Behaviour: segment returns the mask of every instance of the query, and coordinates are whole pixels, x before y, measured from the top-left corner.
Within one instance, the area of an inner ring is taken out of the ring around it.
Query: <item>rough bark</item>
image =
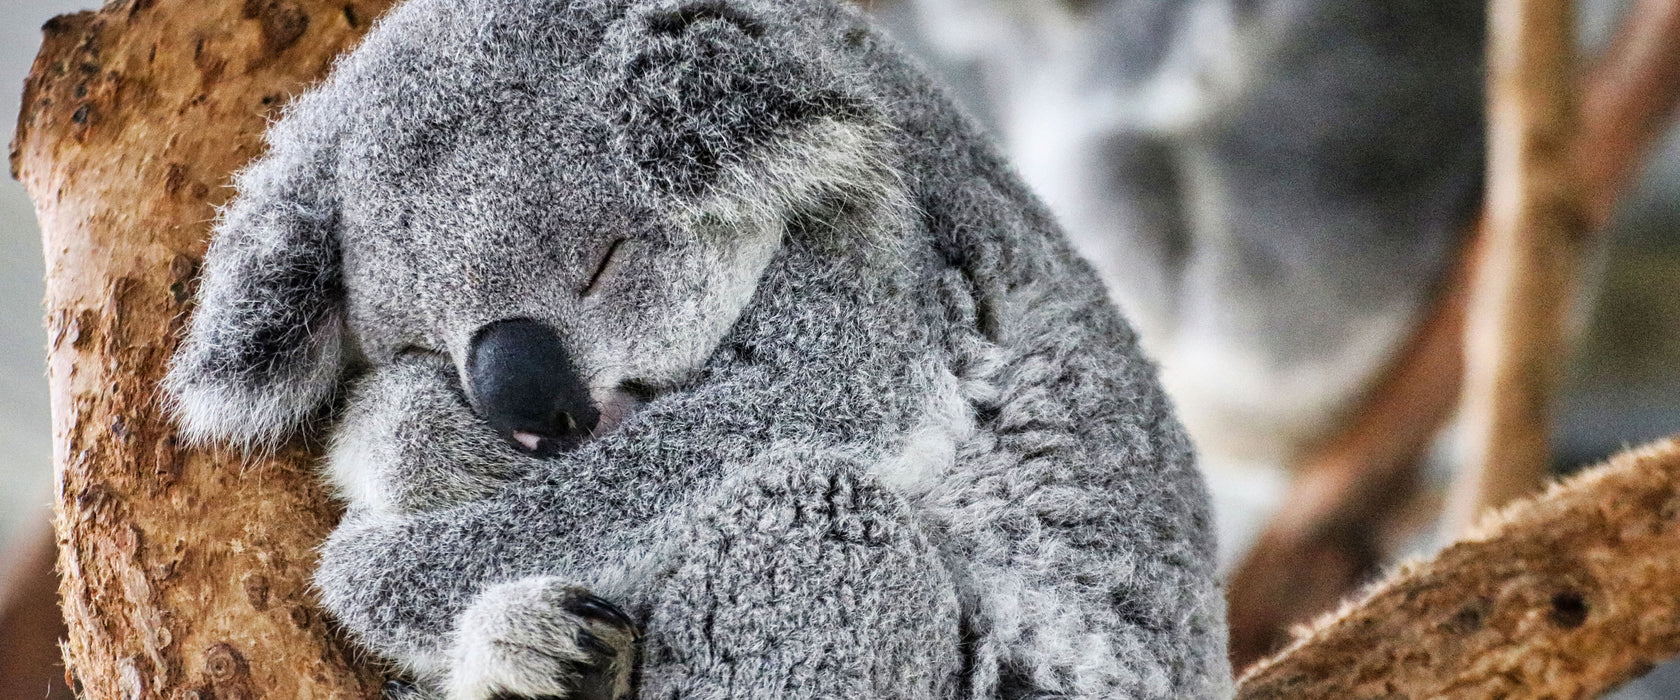
[[[1581,246],[1588,223],[1576,164],[1577,100],[1573,3],[1569,0],[1492,0],[1489,11],[1488,164],[1482,254],[1472,281],[1465,339],[1465,379],[1461,412],[1468,458],[1456,476],[1462,485],[1453,487],[1445,515],[1448,532],[1459,532],[1481,512],[1541,488],[1550,469],[1551,406],[1567,352],[1564,327],[1569,314]]]
[[[26,88],[10,163],[36,204],[44,238],[61,595],[69,630],[67,659],[88,698],[344,698],[373,696],[378,681],[332,633],[307,588],[316,545],[337,518],[333,507],[310,472],[308,450],[295,446],[265,458],[179,445],[156,390],[186,313],[214,207],[227,200],[229,174],[259,153],[265,120],[313,80],[390,4],[387,0],[130,0],[51,21]]]
[[[1622,454],[1536,497],[1520,501],[1487,518],[1477,530],[1428,561],[1406,564],[1357,602],[1319,621],[1289,649],[1249,670],[1240,681],[1240,700],[1343,698],[1593,698],[1680,652],[1680,558],[1673,555],[1680,550],[1680,440],[1670,439]]]

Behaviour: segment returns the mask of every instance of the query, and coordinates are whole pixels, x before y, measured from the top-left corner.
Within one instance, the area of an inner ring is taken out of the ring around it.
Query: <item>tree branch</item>
[[[1465,372],[1461,412],[1469,457],[1459,470],[1445,511],[1445,533],[1461,532],[1478,513],[1539,489],[1550,471],[1551,408],[1567,350],[1564,326],[1571,307],[1583,239],[1588,226],[1574,157],[1578,147],[1573,3],[1569,0],[1492,0],[1489,11],[1488,166],[1482,252],[1471,285],[1464,340]]]
[[[1622,454],[1533,498],[1520,501],[1485,519],[1476,531],[1428,561],[1406,564],[1351,605],[1320,620],[1286,651],[1251,668],[1240,681],[1238,697],[1243,700],[1379,697],[1595,697],[1680,652],[1680,605],[1673,593],[1680,588],[1680,501],[1680,441],[1669,439]]]
[[[295,447],[266,459],[182,448],[155,391],[183,320],[214,208],[228,197],[228,175],[260,152],[263,129],[287,98],[319,78],[390,0],[130,0],[52,21],[26,87],[11,166],[36,203],[46,251],[49,369],[58,485],[56,515],[69,664],[89,698],[372,697],[379,677],[358,665],[317,610],[307,587],[317,544],[337,516],[309,467],[309,454]]]
[[[1645,162],[1646,153],[1670,125],[1680,94],[1680,3],[1673,0],[1638,0],[1628,11],[1617,34],[1587,76],[1581,110],[1579,146],[1575,157],[1586,194],[1586,210],[1592,230],[1599,230],[1610,220],[1619,196],[1625,193]]]
[[[1292,485],[1281,507],[1233,573],[1228,595],[1231,660],[1239,670],[1290,642],[1288,626],[1328,610],[1362,582],[1377,574],[1389,554],[1380,539],[1417,491],[1418,465],[1423,449],[1451,414],[1462,374],[1462,339],[1468,283],[1477,243],[1473,238],[1411,343],[1335,438],[1309,452],[1291,473]]]

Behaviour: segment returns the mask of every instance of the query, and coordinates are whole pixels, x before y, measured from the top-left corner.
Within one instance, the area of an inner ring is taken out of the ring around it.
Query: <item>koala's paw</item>
[[[380,700],[438,700],[439,696],[428,693],[415,684],[406,680],[395,679],[387,681],[383,688]]]
[[[617,700],[632,697],[632,677],[641,631],[632,619],[617,607],[579,587],[546,577],[534,577],[495,586],[483,592],[463,614],[458,626],[455,663],[450,684],[449,700]]]

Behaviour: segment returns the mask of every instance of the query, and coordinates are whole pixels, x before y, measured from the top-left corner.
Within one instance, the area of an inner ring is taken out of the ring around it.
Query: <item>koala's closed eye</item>
[[[607,245],[601,254],[586,284],[579,294],[579,298],[586,298],[594,294],[609,279],[619,266],[617,262],[627,255],[634,247],[634,242],[627,238],[617,238]]]
[[[411,357],[440,356],[444,354],[440,351],[417,345],[410,344],[400,347],[393,355],[394,359],[402,359]]]

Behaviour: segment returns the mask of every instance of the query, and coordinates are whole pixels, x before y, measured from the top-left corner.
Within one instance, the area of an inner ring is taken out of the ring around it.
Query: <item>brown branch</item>
[[[300,448],[261,460],[181,448],[154,390],[175,344],[215,205],[226,199],[228,175],[258,153],[265,124],[287,98],[318,78],[390,3],[386,0],[131,0],[51,21],[26,89],[11,160],[13,171],[29,190],[39,214],[47,260],[49,370],[58,484],[56,512],[68,659],[88,698],[372,697],[378,676],[356,666],[313,603],[307,585],[317,544],[336,519]]]
[[[1551,408],[1566,354],[1565,326],[1587,221],[1574,157],[1577,145],[1574,16],[1570,0],[1491,0],[1489,13],[1488,168],[1482,251],[1471,286],[1465,333],[1465,374],[1461,412],[1468,456],[1451,491],[1445,515],[1446,532],[1460,532],[1478,513],[1539,489],[1550,469]]]
[[[1371,541],[1396,518],[1394,505],[1406,502],[1412,473],[1440,425],[1450,416],[1460,395],[1463,361],[1463,323],[1469,267],[1480,255],[1477,236],[1463,252],[1459,266],[1411,342],[1343,426],[1319,448],[1307,452],[1292,471],[1297,480],[1274,522],[1269,524],[1233,577],[1230,593],[1233,664],[1240,669],[1288,640],[1287,626],[1333,606],[1369,575],[1375,554]],[[1579,140],[1575,150],[1592,230],[1600,230],[1674,112],[1680,85],[1680,1],[1641,0],[1624,20],[1620,32],[1586,79]],[[1303,585],[1298,572],[1313,571],[1319,575],[1312,585]]]
[[[1288,625],[1306,620],[1336,605],[1348,592],[1377,573],[1389,553],[1378,540],[1416,491],[1420,452],[1452,412],[1452,401],[1440,399],[1456,395],[1462,371],[1461,342],[1466,291],[1477,240],[1472,239],[1432,310],[1403,352],[1337,438],[1309,453],[1292,473],[1292,485],[1287,498],[1233,574],[1228,594],[1231,661],[1240,670],[1289,642]]]
[[[1643,164],[1647,150],[1667,129],[1680,97],[1680,3],[1675,0],[1638,0],[1628,11],[1619,31],[1587,77],[1581,112],[1579,149],[1576,155],[1580,176],[1585,186],[1589,222],[1596,231],[1610,220],[1619,196],[1625,192]]]
[[[1319,621],[1285,652],[1250,669],[1241,680],[1238,697],[1245,700],[1387,697],[1595,697],[1680,652],[1680,556],[1680,441],[1670,439],[1622,454],[1540,496],[1514,503],[1483,523],[1478,530],[1428,561],[1405,565],[1355,603]]]

